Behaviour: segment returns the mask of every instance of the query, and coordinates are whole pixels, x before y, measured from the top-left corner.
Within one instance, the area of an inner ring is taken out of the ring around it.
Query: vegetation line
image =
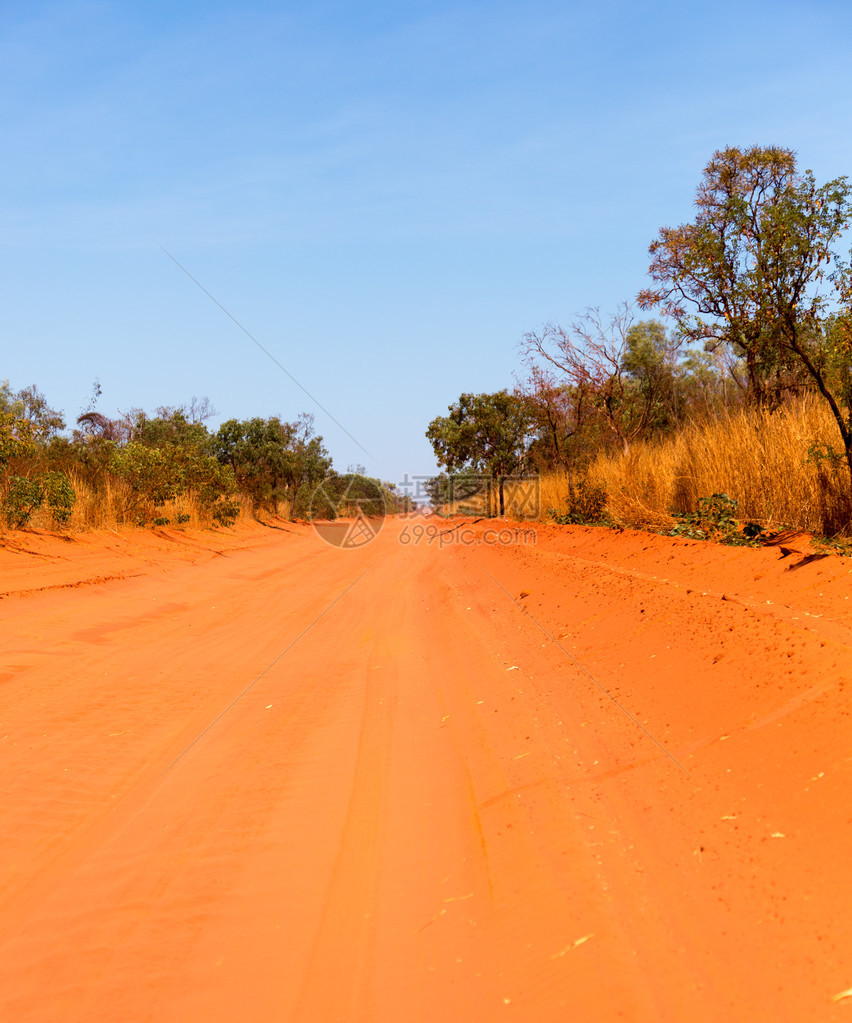
[[[111,419],[95,409],[101,390],[96,381],[91,402],[68,437],[62,415],[51,407],[35,386],[14,392],[7,381],[0,383],[0,522],[13,530],[31,526],[83,529],[119,526],[228,527],[242,517],[336,518],[358,503],[366,514],[407,510],[411,501],[396,493],[393,485],[364,476],[361,465],[339,474],[308,413],[288,422],[278,417],[225,420],[214,433],[204,424],[214,413],[206,399],[193,399],[189,405],[159,408],[152,414],[134,408]]]

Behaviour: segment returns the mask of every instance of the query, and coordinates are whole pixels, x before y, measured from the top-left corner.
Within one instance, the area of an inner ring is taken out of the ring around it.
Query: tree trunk
[[[845,458],[850,477],[850,484],[852,487],[852,431],[849,426],[849,419],[844,416],[842,408],[827,384],[820,366],[811,359],[808,353],[799,341],[798,331],[795,324],[787,324],[787,340],[789,347],[799,359],[815,382],[820,393],[828,404],[836,423],[843,442]]]
[[[557,463],[562,465],[565,469],[565,462],[562,453],[558,435],[558,425],[552,416],[550,417],[548,422]]]

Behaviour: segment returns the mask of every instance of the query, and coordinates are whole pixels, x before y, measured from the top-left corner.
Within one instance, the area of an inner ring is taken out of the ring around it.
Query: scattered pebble
[[[552,959],[560,958],[570,951],[585,943],[595,935],[591,934],[588,934],[575,940],[560,951],[551,956]]]

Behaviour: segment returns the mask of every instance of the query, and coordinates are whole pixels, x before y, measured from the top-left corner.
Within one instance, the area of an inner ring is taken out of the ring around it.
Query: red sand
[[[488,533],[492,523],[389,521],[376,541],[354,552],[323,545],[306,525],[194,534],[129,532],[62,539],[10,533],[0,548],[2,802],[0,809],[0,1019],[17,1021],[392,1023],[546,1021],[832,1021],[850,1016],[852,983],[852,726],[848,686],[852,671],[852,561],[834,557],[808,561],[805,549],[736,550],[636,533],[539,526],[535,545]]]

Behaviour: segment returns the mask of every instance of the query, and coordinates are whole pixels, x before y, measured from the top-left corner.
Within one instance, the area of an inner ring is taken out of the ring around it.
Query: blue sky
[[[100,412],[178,404],[206,394],[222,418],[312,413],[338,468],[357,463],[391,482],[436,470],[424,430],[460,393],[512,387],[520,335],[552,320],[566,322],[589,305],[611,310],[646,284],[647,247],[661,226],[689,220],[695,187],[712,152],[727,145],[774,144],[792,147],[821,182],[852,171],[852,5],[842,0],[681,3],[604,0],[596,4],[539,0],[360,2],[18,2],[0,1],[0,104],[5,158],[0,162],[2,377],[18,388],[35,383],[71,422],[86,405],[96,376],[101,384]],[[166,255],[165,248],[346,428],[353,440],[309,400]]]

